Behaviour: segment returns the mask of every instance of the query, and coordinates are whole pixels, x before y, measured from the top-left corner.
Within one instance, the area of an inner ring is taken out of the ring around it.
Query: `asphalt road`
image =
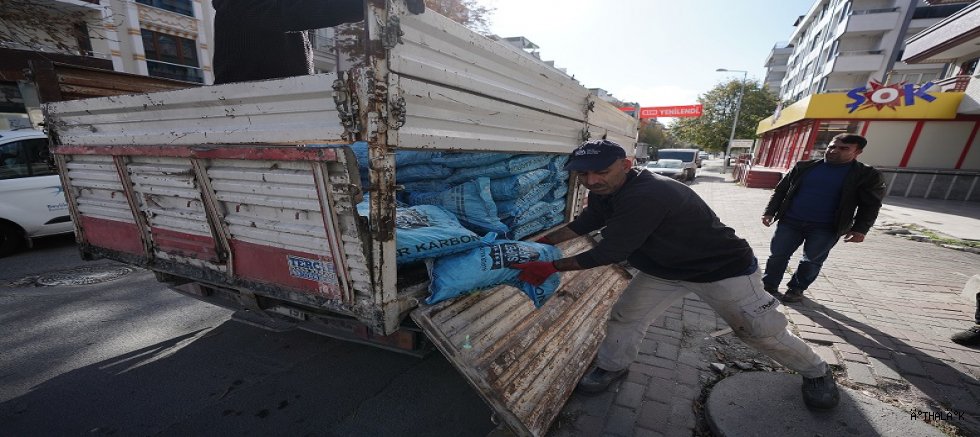
[[[88,285],[37,286],[33,279],[42,274],[69,271],[80,266],[111,265],[111,261],[81,262],[70,236],[45,239],[33,249],[0,260],[0,435],[18,436],[77,435],[186,435],[461,436],[484,436],[494,428],[489,407],[437,351],[423,359],[301,332],[273,333],[229,320],[230,312],[166,290],[149,272],[138,270],[114,281]]]

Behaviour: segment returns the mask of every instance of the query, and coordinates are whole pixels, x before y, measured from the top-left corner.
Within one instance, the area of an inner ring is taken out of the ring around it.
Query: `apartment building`
[[[9,0],[4,3],[4,26],[0,33],[0,128],[24,127],[31,118],[27,114],[37,112],[38,104],[32,82],[23,74],[31,60],[42,60],[205,84],[213,83],[211,60],[213,11],[208,0]]]
[[[786,46],[775,45],[767,60],[767,80],[774,85],[775,79],[780,79],[778,94],[783,102],[792,103],[812,94],[832,92],[844,92],[872,81],[891,82],[923,83],[943,77],[946,66],[942,63],[907,64],[901,61],[904,40],[963,8],[969,1],[935,3],[922,0],[818,0],[794,23],[795,29]],[[784,65],[780,62],[787,51],[791,51]]]
[[[886,175],[889,195],[980,201],[980,190],[974,189],[980,181],[980,147],[975,147],[980,120],[976,112],[964,111],[964,105],[971,98],[962,91],[967,88],[965,76],[973,73],[977,59],[968,53],[969,45],[948,53],[932,48],[945,37],[937,37],[936,25],[978,7],[967,2],[952,0],[913,1],[819,0],[799,20],[788,46],[792,48],[779,89],[782,105],[772,116],[760,122],[756,132],[760,136],[750,169],[742,172],[747,186],[770,187],[799,160],[820,159],[834,136],[841,133],[859,133],[869,139],[860,161],[880,168]],[[961,30],[958,24],[946,28]],[[772,69],[774,79],[781,72]]]

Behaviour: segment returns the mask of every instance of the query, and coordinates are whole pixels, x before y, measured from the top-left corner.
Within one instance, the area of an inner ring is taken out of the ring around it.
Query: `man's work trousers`
[[[596,364],[602,369],[616,371],[627,368],[636,358],[640,344],[649,325],[675,303],[689,293],[694,293],[715,310],[732,329],[735,335],[752,347],[766,354],[779,363],[807,377],[823,376],[829,367],[803,340],[788,331],[786,317],[778,310],[780,303],[761,287],[760,271],[748,275],[735,277],[715,282],[705,283],[666,280],[640,272],[630,283],[612,309],[607,327],[606,336],[599,348]]]

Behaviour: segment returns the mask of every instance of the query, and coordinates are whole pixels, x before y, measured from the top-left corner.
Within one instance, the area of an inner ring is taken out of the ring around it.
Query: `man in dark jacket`
[[[839,134],[832,139],[823,159],[798,162],[782,179],[776,187],[762,217],[762,223],[767,227],[777,220],[777,227],[770,246],[771,254],[767,262],[763,281],[766,291],[779,297],[778,289],[792,254],[802,245],[803,249],[802,259],[787,285],[786,294],[782,296],[782,302],[798,302],[803,300],[803,293],[817,277],[824,261],[842,235],[845,242],[861,243],[877,218],[885,192],[885,182],[881,172],[856,160],[868,142],[863,136],[852,134]]]
[[[603,238],[595,247],[585,252],[552,262],[533,262],[512,266],[521,270],[520,279],[535,285],[543,283],[554,272],[586,269],[626,261],[639,270],[612,309],[594,367],[579,381],[578,390],[592,393],[605,391],[610,384],[625,376],[629,366],[635,359],[647,327],[673,304],[692,291],[717,312],[740,339],[803,376],[803,400],[810,408],[831,409],[839,402],[839,392],[827,363],[799,338],[788,331],[786,318],[779,310],[779,301],[763,290],[756,260],[748,243],[723,224],[706,203],[689,187],[672,179],[631,168],[621,147],[610,141],[598,140],[584,143],[574,150],[565,168],[577,175],[580,182],[589,190],[587,207],[574,221],[550,233],[538,242],[556,244],[601,229]]]

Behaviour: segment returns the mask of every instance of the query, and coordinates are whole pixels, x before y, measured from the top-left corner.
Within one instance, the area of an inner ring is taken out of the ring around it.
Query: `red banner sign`
[[[702,104],[697,104],[695,105],[676,106],[654,107],[644,107],[640,108],[640,117],[638,118],[644,119],[664,117],[700,117],[702,114]]]

